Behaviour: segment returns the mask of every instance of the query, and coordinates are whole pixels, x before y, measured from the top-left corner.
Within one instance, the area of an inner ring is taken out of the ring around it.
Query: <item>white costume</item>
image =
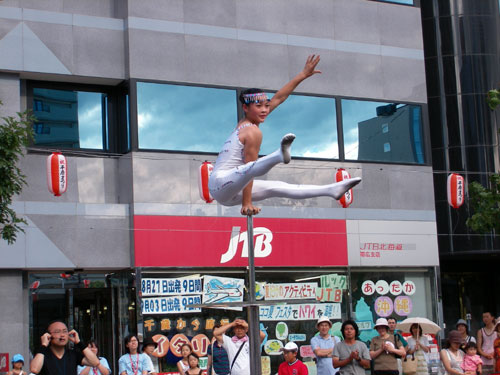
[[[213,198],[223,205],[230,206],[242,204],[242,191],[249,182],[256,177],[264,175],[274,166],[285,161],[283,151],[283,145],[288,148],[295,136],[289,133],[282,138],[282,147],[270,154],[255,161],[244,163],[244,147],[239,138],[240,130],[248,126],[257,126],[250,123],[246,123],[239,126],[234,130],[224,144],[216,160],[215,166],[209,178],[208,187]],[[325,185],[302,185],[290,184],[280,181],[254,180],[252,191],[252,201],[258,201],[274,197],[282,197],[296,199],[302,199],[323,196],[329,196],[339,200],[344,193],[361,181],[361,178],[352,178],[336,183]]]

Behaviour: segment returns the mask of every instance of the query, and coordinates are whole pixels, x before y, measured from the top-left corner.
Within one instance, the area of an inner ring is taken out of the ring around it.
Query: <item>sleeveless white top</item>
[[[244,145],[240,142],[239,137],[239,132],[244,128],[248,126],[257,126],[251,123],[247,123],[240,126],[234,130],[225,142],[216,160],[214,168],[211,175],[215,177],[219,171],[230,170],[244,164],[244,154],[243,156]]]

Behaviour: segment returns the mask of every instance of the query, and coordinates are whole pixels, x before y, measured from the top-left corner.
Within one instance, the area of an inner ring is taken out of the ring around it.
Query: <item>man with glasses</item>
[[[30,371],[35,374],[44,375],[77,375],[77,365],[96,367],[100,366],[100,361],[94,352],[80,340],[78,333],[74,330],[69,331],[65,323],[61,321],[53,321],[48,325],[47,332],[41,336],[41,346],[37,353],[31,362]],[[69,349],[65,346],[71,341],[74,345],[74,349]]]
[[[280,364],[278,371],[278,375],[308,375],[308,369],[304,363],[297,358],[298,350],[298,346],[293,342],[288,342],[282,350],[285,361]]]

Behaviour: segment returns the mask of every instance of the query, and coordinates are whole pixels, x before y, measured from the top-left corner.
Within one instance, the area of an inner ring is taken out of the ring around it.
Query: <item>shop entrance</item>
[[[33,354],[40,346],[40,338],[46,331],[48,324],[54,320],[61,320],[67,323],[69,329],[75,329],[86,344],[90,339],[96,341],[99,351],[98,355],[107,359],[113,373],[118,372],[117,363],[122,351],[121,344],[125,335],[136,332],[135,295],[135,289],[133,285],[133,274],[129,272],[108,274],[64,274],[33,274],[29,276],[30,288],[30,349]]]
[[[73,290],[73,313],[70,312],[69,324],[87,341],[91,339],[95,340],[99,349],[99,356],[106,357],[110,363],[113,359],[111,356],[113,352],[113,315],[112,292],[112,288],[100,289],[89,288],[87,289],[77,289]],[[71,317],[73,321],[71,325]]]

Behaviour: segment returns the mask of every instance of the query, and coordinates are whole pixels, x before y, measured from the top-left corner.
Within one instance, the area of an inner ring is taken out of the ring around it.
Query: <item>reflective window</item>
[[[425,160],[420,106],[400,104],[351,100],[342,100],[342,110],[345,156],[346,160],[379,161],[424,164]]]
[[[394,3],[410,5],[414,5],[414,0],[379,0],[377,1],[385,2]]]
[[[190,151],[213,152],[219,152],[225,140],[237,124],[237,107],[236,90],[139,82],[137,86],[138,132],[139,148],[144,149]]]
[[[80,148],[104,150],[108,149],[107,131],[107,93],[66,90],[58,90],[43,88],[33,88],[33,110],[36,120],[34,125],[35,145],[66,148]]]
[[[339,159],[337,129],[335,103],[335,99],[330,98],[296,95],[291,95],[287,100],[274,110],[261,126],[264,136],[260,154],[268,154],[276,150],[283,135],[287,133],[294,133],[297,137],[294,142],[292,148],[292,155],[301,157],[318,158]],[[270,98],[274,94],[268,94]]]

